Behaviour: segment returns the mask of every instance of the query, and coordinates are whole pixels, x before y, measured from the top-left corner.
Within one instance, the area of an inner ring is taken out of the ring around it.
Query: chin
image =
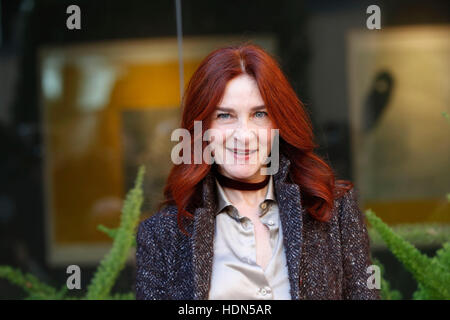
[[[222,170],[229,176],[235,179],[243,180],[247,180],[250,179],[256,175],[259,175],[259,171],[261,167],[260,165],[252,165],[246,164],[238,165],[240,164],[237,164],[233,165],[226,165],[222,167]]]

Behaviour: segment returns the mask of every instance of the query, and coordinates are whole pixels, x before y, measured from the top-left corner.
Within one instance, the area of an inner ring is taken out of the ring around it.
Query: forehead
[[[229,81],[226,87],[222,100],[218,106],[223,107],[236,109],[237,108],[250,108],[264,104],[263,100],[256,82],[253,78],[248,75],[244,74],[237,77]]]

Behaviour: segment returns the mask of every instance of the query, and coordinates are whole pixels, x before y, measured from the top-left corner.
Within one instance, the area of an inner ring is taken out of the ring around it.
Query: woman
[[[357,194],[351,182],[336,180],[332,169],[314,153],[315,144],[310,120],[301,103],[273,57],[256,45],[246,44],[218,49],[206,56],[192,77],[184,95],[181,127],[188,130],[191,138],[188,142],[192,147],[181,151],[195,159],[195,144],[201,144],[202,161],[187,161],[173,165],[164,190],[165,199],[157,213],[139,225],[137,236],[137,266],[136,299],[379,299],[379,291],[368,287],[370,259],[369,240],[363,216],[357,204]],[[202,121],[202,137],[195,133],[194,121]],[[211,139],[205,139],[207,129],[214,133]]]

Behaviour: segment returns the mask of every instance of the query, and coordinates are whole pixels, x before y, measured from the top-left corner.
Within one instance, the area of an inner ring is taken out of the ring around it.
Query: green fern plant
[[[410,243],[397,234],[388,226],[369,208],[364,212],[370,224],[379,234],[390,250],[396,257],[413,276],[416,280],[418,284],[418,288],[413,295],[413,299],[419,300],[438,299],[450,300],[450,242],[445,242],[442,248],[438,249],[434,257],[430,258],[423,254]],[[386,288],[381,288],[381,295],[383,299],[392,299],[392,292],[395,297],[399,297],[395,291],[391,292],[389,287],[389,283],[382,277],[382,285]],[[442,112],[442,116],[450,123],[450,115],[446,112]],[[450,193],[446,193],[446,198],[450,203]],[[382,266],[378,260],[374,259],[378,265]],[[382,274],[384,273],[384,268]]]
[[[369,208],[364,212],[370,224],[380,235],[389,249],[404,266],[413,276],[418,284],[418,289],[413,295],[413,299],[450,299],[450,242],[445,243],[442,248],[437,251],[435,257],[430,258],[423,254],[416,248],[397,234],[387,225]]]
[[[135,233],[139,220],[143,198],[143,194],[142,185],[145,172],[145,167],[140,165],[134,187],[127,194],[123,207],[119,227],[116,229],[110,229],[101,225],[97,228],[110,236],[114,239],[111,249],[103,259],[95,273],[87,289],[87,293],[82,299],[96,300],[117,299],[124,300],[135,299],[134,292],[115,294],[111,294],[111,290],[119,274],[124,267],[131,248],[136,245],[135,237]],[[67,296],[68,289],[65,283],[59,290],[49,285],[42,282],[34,276],[28,273],[25,274],[18,270],[9,266],[0,266],[0,278],[4,278],[16,285],[21,287],[28,295],[25,299],[40,300],[81,299],[76,297]]]

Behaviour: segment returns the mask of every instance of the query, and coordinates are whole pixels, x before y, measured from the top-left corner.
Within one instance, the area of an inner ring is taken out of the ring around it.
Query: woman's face
[[[274,125],[268,114],[256,82],[251,76],[244,74],[229,81],[225,90],[223,98],[212,115],[210,130],[214,129],[215,135],[211,144],[214,154],[215,161],[218,165],[219,171],[224,175],[234,179],[251,182],[258,182],[263,179],[260,170],[270,153],[274,134]]]

